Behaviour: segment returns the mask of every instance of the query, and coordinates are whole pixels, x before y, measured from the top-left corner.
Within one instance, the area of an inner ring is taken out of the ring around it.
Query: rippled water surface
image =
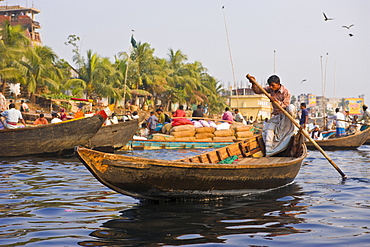
[[[140,201],[114,192],[100,184],[75,157],[62,159],[28,157],[0,160],[0,246],[222,246],[370,246],[370,146],[362,146],[358,150],[326,152],[346,174],[349,178],[344,182],[338,173],[318,151],[310,151],[294,183],[281,189],[239,198],[205,201],[191,201],[158,203],[146,201]],[[132,154],[150,157],[163,157],[165,150]],[[185,151],[169,153],[170,158],[188,155]]]

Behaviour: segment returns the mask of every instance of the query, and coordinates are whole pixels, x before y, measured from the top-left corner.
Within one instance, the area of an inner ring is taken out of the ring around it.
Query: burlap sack
[[[223,137],[216,137],[216,136],[212,139],[215,141],[220,141],[229,142],[233,142],[233,141],[235,138],[235,136]]]
[[[253,132],[251,131],[244,131],[242,132],[236,132],[235,134],[236,138],[244,138],[251,137],[253,136]]]
[[[156,133],[157,134],[153,134],[152,136],[152,140],[174,140],[175,138],[174,136],[170,135],[168,135]]]
[[[175,132],[171,132],[171,135],[175,137],[175,138],[188,137],[194,137],[195,133],[195,131],[177,131]]]
[[[216,130],[214,133],[215,136],[217,137],[221,137],[234,136],[234,131],[230,129],[225,129],[223,130]]]
[[[194,129],[196,130],[196,133],[214,133],[216,129],[212,127],[202,127]]]
[[[195,129],[194,125],[178,125],[180,126],[176,126],[172,128],[170,132],[172,133],[173,132],[188,131],[195,131]]]
[[[194,137],[178,137],[180,138],[176,138],[173,140],[178,141],[196,141],[196,138]]]
[[[240,132],[249,131],[254,127],[251,125],[238,125],[240,126],[235,126],[234,129],[236,132]]]
[[[166,134],[170,134],[170,130],[172,129],[172,124],[170,123],[166,124],[162,127],[162,133]]]
[[[239,122],[235,122],[230,125],[230,129],[235,129],[236,127],[245,126],[245,124]]]
[[[196,139],[200,139],[213,138],[214,136],[214,134],[212,133],[196,133],[195,135]]]

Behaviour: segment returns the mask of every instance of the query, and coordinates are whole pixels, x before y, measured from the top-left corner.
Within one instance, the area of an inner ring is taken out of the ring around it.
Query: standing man
[[[301,109],[301,117],[299,123],[302,129],[306,130],[306,129],[308,122],[308,112],[306,108],[306,103],[301,103],[300,107]]]
[[[358,121],[364,121],[364,125],[362,125],[360,130],[362,131],[370,127],[370,113],[368,109],[368,107],[365,103],[362,107],[363,111],[363,113],[358,119]]]
[[[12,103],[9,105],[10,109],[5,111],[1,113],[1,116],[5,117],[4,126],[8,129],[13,129],[17,128],[17,124],[20,119],[22,123],[25,127],[26,125],[26,124],[22,116],[22,113],[18,110],[15,109],[15,105],[16,104]]]
[[[336,136],[338,137],[346,135],[345,128],[345,117],[343,113],[341,113],[339,108],[336,108],[335,111],[336,112],[333,116],[329,116],[328,119],[332,119],[335,120],[336,126]]]
[[[147,126],[149,130],[149,134],[151,134],[155,133],[155,130],[157,126],[158,122],[158,118],[156,117],[154,112],[153,111],[149,113],[152,115],[149,117],[147,121],[148,125]]]
[[[272,104],[273,107],[272,116],[264,125],[262,134],[265,144],[266,152],[266,156],[270,156],[274,154],[278,153],[282,151],[286,148],[289,143],[291,137],[294,133],[295,129],[295,125],[291,122],[289,118],[283,114],[281,110],[274,104]],[[280,78],[276,75],[271,75],[267,81],[269,85],[263,89],[270,94],[272,100],[278,104],[292,115],[295,113],[295,109],[293,105],[290,105],[291,97],[290,91],[286,87],[280,83]],[[256,78],[248,74],[246,77],[252,84],[252,90],[257,94],[263,94],[262,90],[259,89],[255,83],[257,83]]]

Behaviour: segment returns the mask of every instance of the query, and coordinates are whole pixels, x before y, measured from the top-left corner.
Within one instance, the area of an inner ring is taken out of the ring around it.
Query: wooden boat
[[[365,143],[368,139],[370,136],[370,128],[366,129],[367,130],[356,132],[355,134],[336,138],[332,138],[321,140],[315,140],[320,147],[325,150],[342,150],[355,149],[359,147]],[[307,141],[306,142],[307,148],[311,150],[315,150],[316,149],[313,144]]]
[[[0,139],[4,145],[0,150],[0,157],[22,156],[29,155],[54,153],[63,154],[69,151],[72,153],[75,146],[86,144],[95,134],[100,128],[104,122],[106,117],[105,112],[94,116],[80,119],[66,121],[58,123],[21,128],[0,130]]]
[[[259,192],[283,186],[292,182],[295,178],[300,169],[302,161],[307,156],[307,150],[301,138],[292,138],[290,147],[275,157],[260,157],[264,149],[262,139],[259,135],[240,142],[188,158],[174,161],[144,158],[105,153],[81,147],[76,148],[76,154],[93,175],[103,184],[117,192],[137,198],[159,200],[182,198],[202,198],[245,195],[254,192]],[[223,164],[227,161],[236,159],[232,164]]]
[[[116,149],[122,148],[124,146],[131,140],[133,136],[136,132],[138,128],[139,123],[137,119],[133,120],[105,126],[102,126],[99,130],[88,142],[85,146],[97,150],[113,152],[115,148]]]
[[[226,146],[231,144],[235,142],[231,142],[215,141],[210,142],[196,141],[181,141],[161,140],[130,140],[123,148],[123,149],[128,150],[148,150],[171,149],[176,149],[193,148],[197,149],[214,148],[218,148]]]

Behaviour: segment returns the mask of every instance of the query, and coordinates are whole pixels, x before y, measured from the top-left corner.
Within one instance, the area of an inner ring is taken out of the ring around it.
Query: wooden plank
[[[229,157],[232,156],[232,153],[229,147],[226,147],[226,150]]]
[[[223,160],[222,159],[222,155],[220,151],[218,150],[217,149],[216,153],[219,161]]]
[[[243,144],[244,143],[239,143],[239,148],[241,153],[243,157],[247,157]]]
[[[208,152],[206,155],[207,158],[209,163],[213,163],[212,160],[211,156]]]

